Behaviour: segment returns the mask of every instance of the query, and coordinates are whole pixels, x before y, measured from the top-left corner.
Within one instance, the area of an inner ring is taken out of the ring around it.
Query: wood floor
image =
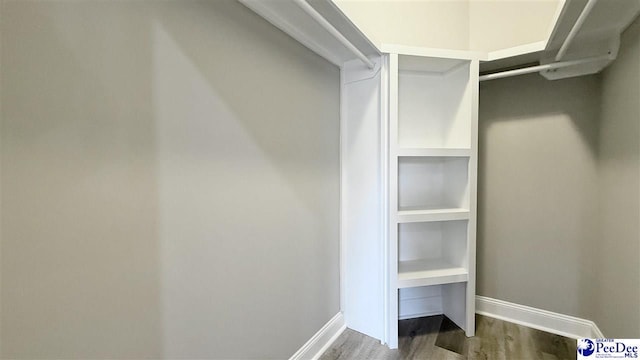
[[[391,351],[377,340],[352,330],[347,329],[321,357],[320,360],[373,359],[397,360],[408,359],[435,359],[450,360],[465,359],[510,360],[514,359],[521,360],[536,359],[545,360],[576,359],[576,340],[567,338],[507,322],[479,315],[476,318],[476,336],[468,339],[462,330],[443,315],[399,321],[399,348]]]

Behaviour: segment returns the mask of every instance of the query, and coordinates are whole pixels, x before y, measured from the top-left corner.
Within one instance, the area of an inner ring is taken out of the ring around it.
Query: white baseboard
[[[498,319],[522,325],[544,331],[576,339],[581,338],[603,338],[604,336],[595,323],[592,321],[548,311],[508,302],[482,296],[476,296],[476,313]]]
[[[344,317],[341,311],[330,320],[314,335],[294,354],[290,358],[289,360],[313,360],[317,359],[321,356],[346,328]]]

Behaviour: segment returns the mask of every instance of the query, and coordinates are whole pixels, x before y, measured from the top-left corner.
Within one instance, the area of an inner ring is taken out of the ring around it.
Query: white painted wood
[[[285,2],[267,1],[245,0],[238,0],[252,10],[308,48],[332,63],[337,66],[341,66],[347,56],[346,54],[336,54],[327,43],[326,39],[322,40],[301,28],[296,20],[291,21],[290,18],[295,19],[295,12],[290,14],[291,10],[284,10],[276,6],[283,5],[278,3],[283,3]]]
[[[382,59],[379,57],[372,58],[376,66],[372,69],[368,69],[367,67],[362,66],[360,62],[352,60],[344,63],[342,68],[347,70],[340,73],[344,76],[341,83],[346,84],[358,81],[375,78],[380,73],[381,69],[381,63]]]
[[[449,284],[443,287],[442,293],[443,313],[446,316],[461,328],[465,330],[467,336],[474,336],[473,331],[470,335],[470,329],[475,327],[473,323],[469,323],[466,294],[468,285],[468,282],[459,282],[461,283]],[[475,313],[472,309],[471,313],[475,320]]]
[[[484,70],[497,70],[501,68],[516,68],[534,62],[538,62],[543,65],[554,63],[563,58],[570,60],[592,59],[601,56],[610,55],[611,59],[589,62],[580,62],[554,69],[542,68],[541,75],[550,80],[593,74],[597,73],[609,65],[616,56],[621,33],[640,12],[640,1],[602,1],[598,2],[590,1],[567,1],[556,9],[555,22],[549,32],[548,40],[512,48],[488,52],[485,58],[479,59],[487,62],[483,64]],[[573,43],[569,48],[568,43]]]
[[[422,260],[433,259],[444,259],[450,266],[466,268],[467,264],[467,221],[461,220],[457,221],[419,222],[399,224],[398,236],[399,240],[398,253],[398,261],[405,261]]]
[[[341,149],[342,173],[342,289],[345,293],[341,299],[348,327],[383,340],[390,348],[398,348],[398,319],[445,313],[463,327],[474,323],[468,320],[468,292],[473,295],[475,282],[469,278],[470,266],[476,266],[468,257],[475,256],[475,243],[470,253],[470,241],[475,241],[475,219],[472,231],[469,226],[475,213],[475,185],[470,184],[477,159],[476,117],[472,112],[477,110],[477,81],[478,61],[440,57],[429,59],[390,53],[379,61],[380,67],[369,73],[356,63],[347,61],[342,69]],[[408,130],[419,132],[413,145]]]
[[[380,105],[381,123],[381,132],[380,136],[382,165],[380,175],[382,182],[382,220],[380,224],[383,236],[383,256],[381,260],[383,267],[383,287],[385,295],[383,297],[383,306],[384,310],[383,319],[384,330],[383,335],[383,343],[388,343],[390,326],[389,321],[390,306],[388,293],[390,288],[397,286],[391,282],[397,279],[390,279],[389,275],[391,270],[389,266],[390,250],[388,244],[388,237],[390,225],[390,208],[389,203],[390,199],[389,192],[390,187],[389,182],[389,153],[390,149],[389,142],[390,137],[388,116],[389,112],[390,72],[390,62],[389,55],[384,54],[381,63],[382,67],[381,76],[381,101]]]
[[[334,64],[341,67],[345,62],[355,59],[361,55],[355,55],[355,49],[366,58],[381,55],[377,49],[330,0],[317,0],[310,3],[305,2],[309,7],[305,10],[293,1],[238,0],[243,4],[292,37],[302,44]],[[340,40],[336,35],[320,25],[317,21],[329,24],[339,34]],[[318,21],[308,13],[309,8],[319,15]],[[342,44],[345,40],[352,46]]]
[[[468,88],[469,77],[468,62],[451,61],[452,67],[446,72],[404,70],[400,72],[399,79],[399,146],[403,148],[469,148],[470,128],[468,123],[471,97]],[[440,64],[437,69],[443,68]]]
[[[430,209],[408,210],[402,210],[397,212],[396,219],[396,223],[426,222],[435,221],[465,220],[469,218],[470,214],[468,209],[458,208],[453,208],[449,209]]]
[[[562,314],[504,301],[482,296],[476,296],[476,313],[483,315],[518,324],[555,334],[572,338],[604,338],[604,336],[596,324],[592,321]]]
[[[401,54],[411,56],[416,56],[438,58],[443,58],[463,60],[471,60],[475,59],[477,60],[485,58],[486,54],[485,52],[477,51],[457,50],[432,48],[409,46],[394,44],[381,44],[380,51],[384,53],[397,54]]]
[[[426,260],[400,261],[398,265],[398,287],[403,288],[434,285],[447,284],[466,281],[468,280],[468,273],[465,268],[456,266],[444,259],[424,259]]]
[[[387,246],[388,250],[388,254],[387,263],[389,268],[387,274],[389,286],[387,290],[388,294],[388,309],[387,316],[388,332],[386,342],[390,349],[396,349],[398,346],[398,288],[397,284],[398,276],[398,224],[396,219],[398,206],[398,159],[397,155],[398,147],[398,113],[399,59],[397,54],[392,53],[388,55],[389,59],[389,110],[388,114],[389,132],[389,163],[388,172],[389,190],[388,203],[389,223],[388,242]]]
[[[293,0],[293,2],[306,12],[309,16],[319,24],[330,34],[352,53],[370,69],[374,68],[375,64],[353,44],[340,32],[308,3],[304,0]]]
[[[438,285],[429,286],[406,288],[399,289],[399,320],[427,316],[443,314],[442,293],[442,286]]]
[[[468,223],[467,254],[467,267],[469,274],[469,279],[466,285],[466,325],[465,329],[466,335],[470,337],[475,335],[475,311],[476,277],[476,250],[477,216],[477,191],[478,137],[478,125],[479,87],[479,61],[471,61],[469,70],[470,72],[470,79],[469,84],[471,96],[470,126],[471,128],[471,156],[469,160],[468,180],[469,184],[469,207],[470,215]]]
[[[452,148],[448,149],[442,148],[399,148],[396,154],[400,157],[469,157],[471,153],[471,149],[464,149]]]
[[[342,70],[344,81],[350,78],[351,82],[343,82],[341,93],[342,101],[341,136],[342,244],[343,271],[341,280],[343,295],[343,309],[346,323],[348,327],[375,338],[382,340],[384,335],[384,299],[385,295],[383,270],[385,227],[373,225],[383,223],[385,219],[382,177],[382,150],[381,137],[382,121],[380,103],[381,81],[379,72],[374,76],[352,81],[351,72],[361,72],[362,66],[358,61],[352,61],[345,64]],[[375,58],[377,63],[381,63],[381,58]]]
[[[401,157],[398,162],[398,210],[438,209],[461,208],[468,208],[469,201],[468,166],[468,158],[438,157]]]
[[[315,334],[297,351],[288,360],[313,360],[317,359],[327,350],[346,328],[343,315],[340,311],[330,320]]]
[[[391,59],[398,59],[390,69],[389,114],[389,207],[390,213],[389,246],[389,263],[396,261],[397,273],[389,272],[390,278],[397,274],[396,289],[390,289],[389,319],[407,318],[437,314],[446,314],[470,336],[475,333],[475,279],[471,279],[470,272],[475,276],[475,190],[477,154],[477,103],[478,73],[479,61],[471,56],[454,59],[450,53],[413,48],[409,54],[390,54]],[[417,291],[437,290],[438,295],[412,296],[406,290]],[[397,325],[390,322],[389,343],[397,342]],[[398,302],[399,312],[393,312],[394,296]],[[430,58],[417,56],[426,53],[441,55]]]
[[[555,57],[555,61],[560,61],[565,55],[569,47],[578,33],[597,2],[597,0],[588,0],[580,15],[574,24]]]
[[[399,69],[405,71],[430,72],[428,73],[444,74],[465,63],[468,61],[456,59],[442,58],[430,57],[412,56],[402,55],[399,59]]]
[[[399,315],[398,320],[402,320],[430,316],[443,314],[442,303],[442,298],[440,295],[439,297],[429,298],[411,299],[407,300],[401,299],[399,301]]]
[[[546,48],[547,41],[539,41],[533,43],[525,44],[513,47],[497,50],[488,52],[485,57],[479,60],[486,61],[494,61],[502,59],[509,58],[526,54],[530,53],[534,53],[542,51]]]

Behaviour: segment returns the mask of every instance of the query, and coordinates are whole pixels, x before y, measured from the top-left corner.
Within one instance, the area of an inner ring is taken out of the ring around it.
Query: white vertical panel
[[[460,283],[455,283],[444,285],[442,287],[442,295],[443,313],[458,326],[466,331],[466,333],[469,337],[469,329],[468,325],[472,325],[473,323],[469,323],[469,312],[467,308],[468,303],[465,296],[467,285],[469,283],[462,282]],[[475,319],[475,310],[471,312],[471,313]]]
[[[389,202],[389,127],[389,123],[388,119],[389,113],[389,55],[383,55],[381,63],[381,74],[380,78],[381,94],[380,108],[381,118],[381,129],[380,140],[382,145],[380,149],[380,156],[382,161],[382,165],[380,174],[382,187],[382,207],[381,215],[383,219],[381,223],[381,227],[383,236],[383,250],[382,254],[383,272],[383,309],[384,307],[383,322],[384,333],[382,342],[386,342],[389,337],[389,296],[387,296],[388,290],[390,286],[389,269],[389,258],[388,237],[390,224],[389,217],[390,213]]]
[[[342,216],[343,236],[342,240],[343,264],[342,291],[345,320],[348,327],[378,339],[383,339],[384,329],[383,247],[382,226],[376,226],[383,221],[381,168],[380,147],[381,118],[380,109],[380,73],[370,76],[354,76],[355,74],[362,75],[361,62],[348,62],[343,68],[342,101],[342,155]]]
[[[388,318],[388,336],[386,340],[389,347],[392,349],[398,348],[398,328],[397,324],[398,314],[398,292],[397,287],[398,265],[397,261],[398,255],[398,224],[397,220],[398,198],[398,159],[397,155],[398,147],[398,54],[389,54],[389,70],[388,68],[389,79],[389,175],[388,179],[389,183],[389,201],[388,205],[389,211],[388,254],[388,271],[389,285],[388,290],[389,306],[387,314]]]
[[[466,293],[466,322],[467,326],[465,329],[467,336],[474,336],[475,332],[475,299],[476,267],[476,235],[477,213],[477,172],[478,150],[478,114],[479,92],[479,60],[472,60],[470,66],[470,80],[469,85],[471,96],[471,156],[469,162],[469,204],[470,216],[468,226],[468,242],[467,246],[468,260],[468,278]]]
[[[443,313],[442,294],[442,285],[435,285],[433,286],[428,286],[399,289],[399,320],[441,314]]]

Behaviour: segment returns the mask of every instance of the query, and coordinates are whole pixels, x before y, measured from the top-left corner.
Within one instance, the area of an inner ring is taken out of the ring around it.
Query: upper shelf
[[[255,0],[238,0],[242,3],[310,49],[334,64],[341,67],[350,61],[359,58],[376,72],[380,64],[373,64],[370,60],[384,52],[441,58],[468,60],[481,60],[480,72],[484,74],[506,69],[518,68],[534,64],[547,64],[555,61],[555,56],[589,0],[566,0],[549,39],[537,42],[489,52],[423,48],[408,46],[383,44],[379,50],[331,0],[297,0],[277,1]],[[599,58],[608,54],[610,58],[595,62],[542,73],[545,77],[552,79],[582,75],[598,72],[616,58],[620,35],[640,12],[640,1],[623,1],[599,0],[595,5],[582,25],[563,60],[567,60]]]
[[[619,1],[599,0],[591,9],[578,31],[562,61],[590,58],[610,54],[611,58],[602,62],[560,69],[544,75],[551,79],[581,75],[598,72],[608,65],[616,56],[618,49],[620,35],[640,13],[640,1]],[[531,44],[527,50],[525,45],[520,49],[525,51],[511,51],[516,49],[494,52],[485,61],[480,63],[480,73],[485,74],[504,69],[512,69],[534,64],[545,64],[554,62],[556,55],[568,36],[571,30],[585,8],[588,0],[567,0],[548,40],[543,48],[538,44]]]
[[[334,64],[341,67],[345,63],[358,57],[333,35],[323,27],[311,16],[307,13],[294,1],[238,0],[243,4],[292,37],[310,49]],[[361,52],[368,57],[378,56],[381,52],[360,31],[335,5],[331,0],[315,0],[307,2],[316,12]]]

